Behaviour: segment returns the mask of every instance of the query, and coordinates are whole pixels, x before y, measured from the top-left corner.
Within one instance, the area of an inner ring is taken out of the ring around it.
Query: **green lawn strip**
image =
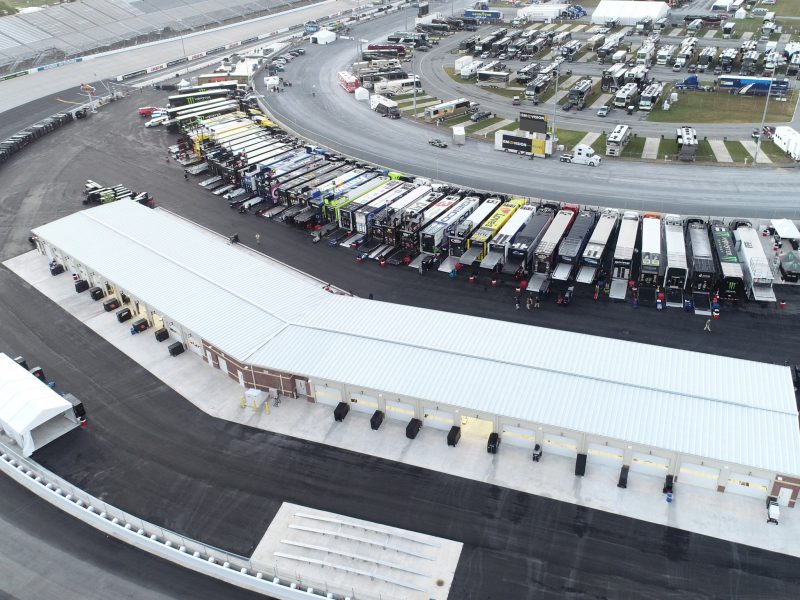
[[[503,130],[514,131],[518,129],[519,129],[519,123],[518,121],[514,121],[501,127],[497,130]]]
[[[471,123],[469,114],[468,115],[448,120],[441,125],[444,127],[448,127]]]
[[[492,125],[500,122],[504,120],[503,118],[499,117],[491,117],[483,120],[472,124],[465,127],[465,132],[470,134],[483,129]]]
[[[575,145],[581,141],[586,134],[586,132],[560,129],[557,129],[557,134],[558,142],[556,143],[563,145],[566,149],[570,149]]]
[[[792,162],[792,159],[772,141],[762,141],[761,149],[773,162],[786,163]]]
[[[696,152],[695,157],[696,162],[716,162],[716,157],[708,141],[704,139],[698,140],[698,144]]]
[[[607,135],[604,133],[596,140],[591,145],[596,154],[605,155],[606,147],[606,141]]]
[[[524,89],[523,91],[504,88],[481,88],[491,93],[495,94],[509,98],[513,98],[515,96],[524,97]]]
[[[647,137],[641,136],[633,137],[622,151],[622,157],[641,159]]]
[[[743,164],[746,158],[748,163],[751,162],[752,158],[750,154],[739,141],[724,141],[724,144],[728,151],[734,163]]]
[[[670,159],[674,159],[678,151],[677,140],[669,138],[665,138],[660,141],[658,151],[658,159],[662,160],[666,154]]]
[[[714,92],[688,91],[680,93],[678,101],[665,111],[660,103],[649,112],[648,120],[652,122],[671,122],[688,124],[697,123],[756,123],[761,121],[766,99],[762,97],[740,95],[719,91]],[[770,98],[767,121],[780,123],[791,121],[798,98],[798,91],[793,89],[786,102],[781,102]]]

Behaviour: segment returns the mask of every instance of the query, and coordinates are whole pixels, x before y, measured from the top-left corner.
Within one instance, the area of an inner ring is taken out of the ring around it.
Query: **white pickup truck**
[[[596,154],[591,147],[585,144],[577,144],[571,153],[565,153],[560,156],[560,161],[562,162],[588,165],[593,167],[600,165],[603,158]]]

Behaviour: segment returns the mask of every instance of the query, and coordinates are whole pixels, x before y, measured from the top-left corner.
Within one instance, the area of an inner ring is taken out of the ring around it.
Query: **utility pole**
[[[762,133],[764,129],[772,87],[774,80],[774,69],[771,77],[765,103],[764,111],[763,112],[757,139],[756,149],[753,160],[752,165],[754,167],[756,166],[761,146],[762,138]]]

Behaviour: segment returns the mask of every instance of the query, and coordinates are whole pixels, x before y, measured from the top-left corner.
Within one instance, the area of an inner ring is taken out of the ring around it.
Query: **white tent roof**
[[[771,219],[771,224],[780,238],[785,239],[800,240],[800,232],[794,223],[788,219]]]
[[[0,352],[0,427],[25,451],[29,450],[30,431],[72,408],[71,404],[5,354]]]
[[[315,33],[311,35],[311,42],[317,44],[327,44],[332,42],[336,40],[336,34],[333,32],[326,29],[322,29]]]
[[[646,17],[651,17],[654,21],[668,14],[669,10],[665,2],[643,2],[632,0],[601,0],[597,7],[591,15],[591,22],[597,24],[602,24],[611,19],[619,19],[622,25],[631,25]]]
[[[787,367],[685,351],[330,294],[312,281],[280,266],[262,260],[206,232],[129,200],[85,210],[33,230],[37,235],[188,328],[207,341],[244,362],[262,367],[443,404],[448,406],[567,429],[791,475],[800,475],[800,440],[792,381]]]

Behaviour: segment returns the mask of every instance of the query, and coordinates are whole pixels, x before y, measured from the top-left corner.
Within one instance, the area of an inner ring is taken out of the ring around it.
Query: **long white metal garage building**
[[[642,2],[634,0],[601,0],[591,15],[591,23],[596,24],[604,24],[610,20],[618,20],[619,25],[626,26],[631,26],[645,18],[650,18],[654,22],[669,15],[669,8],[665,2]]]
[[[537,442],[544,451],[608,465],[663,479],[670,474],[678,485],[691,485],[762,498],[775,495],[783,506],[794,506],[800,491],[800,435],[791,374],[786,367],[385,303],[328,292],[323,284],[159,209],[151,210],[129,200],[88,209],[35,229],[41,254],[66,266],[66,271],[108,291],[155,328],[166,327],[172,337],[248,388],[269,389],[294,398],[333,405],[346,401],[354,411],[383,411],[387,418],[423,420],[423,426],[446,430],[467,420],[501,435],[503,442],[532,449]]]

